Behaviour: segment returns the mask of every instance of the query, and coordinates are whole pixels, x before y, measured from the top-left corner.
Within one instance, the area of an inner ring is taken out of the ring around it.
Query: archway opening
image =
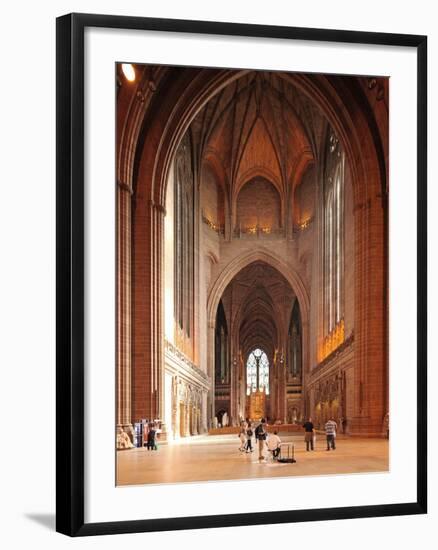
[[[224,290],[218,305],[215,320],[215,366],[214,411],[224,409],[228,411],[231,423],[235,425],[247,418],[258,420],[263,416],[273,422],[278,421],[283,423],[287,421],[287,396],[293,384],[296,386],[294,396],[299,403],[300,411],[303,407],[301,400],[301,386],[297,385],[297,378],[289,379],[286,375],[285,366],[288,356],[288,332],[293,304],[297,302],[296,294],[287,279],[274,267],[268,263],[259,260],[251,262],[234,275]]]

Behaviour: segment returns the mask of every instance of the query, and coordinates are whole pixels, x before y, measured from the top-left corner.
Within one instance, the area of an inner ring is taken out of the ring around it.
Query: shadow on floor
[[[55,514],[43,514],[33,513],[25,514],[25,517],[35,522],[52,531],[55,531],[56,525]]]

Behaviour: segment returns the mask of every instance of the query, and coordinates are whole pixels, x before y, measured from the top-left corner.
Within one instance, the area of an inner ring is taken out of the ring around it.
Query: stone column
[[[131,412],[131,189],[126,185],[118,181],[117,192],[117,428],[123,428],[133,440],[133,432]]]
[[[383,206],[381,197],[376,197],[356,206],[355,217],[356,282],[355,287],[355,369],[354,374],[355,414],[348,427],[352,435],[373,436],[382,435],[386,405],[387,363],[387,303],[384,290],[386,286],[386,269],[384,239],[385,239]]]
[[[165,208],[159,204],[151,203],[152,212],[151,216],[152,272],[151,282],[152,312],[151,328],[152,360],[152,386],[156,396],[154,404],[155,415],[162,421],[160,439],[161,442],[166,441],[167,437],[166,428],[164,421],[165,411],[165,379],[164,356],[164,287],[163,283],[164,271],[164,226]]]
[[[239,334],[233,322],[230,328],[229,340],[230,338],[230,355],[229,359],[232,376],[231,379],[230,412],[230,426],[238,426],[240,413],[241,392],[242,382],[243,384],[240,361],[240,355],[239,346],[240,348]]]
[[[173,440],[177,439],[179,427],[178,422],[178,402],[179,404],[178,397],[178,377],[173,375],[172,380],[172,393],[171,391],[172,401],[171,405],[172,409],[171,422],[170,430],[171,436]]]
[[[230,334],[229,337],[229,357],[228,357],[230,373],[230,389],[229,424],[230,426],[234,425],[236,420],[237,402],[237,393],[236,388],[238,381],[238,374],[236,371],[236,366],[234,363],[234,357],[236,348],[234,335]]]
[[[189,437],[191,434],[191,427],[190,418],[191,420],[190,410],[192,405],[190,401],[188,401],[185,406],[184,408],[185,414],[185,434],[184,432],[185,437]]]
[[[214,322],[208,324],[207,339],[207,372],[211,382],[211,388],[207,395],[207,425],[210,429],[213,425],[213,420],[215,416],[215,366],[214,362],[215,354],[215,328]]]
[[[185,429],[186,431],[185,423],[186,419],[185,404],[180,401],[179,400],[178,407],[178,413],[179,417],[178,426],[178,436],[179,438],[185,435]]]
[[[282,382],[281,386],[282,390],[282,399],[283,409],[282,414],[283,422],[287,424],[288,418],[288,407],[287,384],[287,376],[286,367],[287,363],[284,361],[280,364],[281,372],[281,376]],[[282,348],[285,349],[285,347]]]
[[[201,401],[201,429],[203,433],[209,432],[208,431],[208,427],[207,408],[208,392],[202,392]]]
[[[309,324],[308,319],[305,323],[303,320],[303,313],[301,312],[302,343],[302,347],[301,384],[302,388],[301,399],[301,409],[303,418],[307,418],[311,415],[311,411],[307,409],[307,402],[306,398],[307,394],[307,383],[308,373],[310,373],[310,362],[309,358],[310,354],[309,345],[310,338],[309,337]]]
[[[246,369],[241,356],[240,349],[239,354],[237,359],[238,363],[238,368],[240,383],[240,407],[239,414],[244,420],[246,417]]]
[[[201,409],[198,405],[197,412],[197,430],[198,434],[200,434],[204,431],[202,430],[201,413]]]
[[[132,297],[132,371],[135,375],[132,380],[132,413],[134,421],[144,418],[156,418],[155,402],[156,398],[155,383],[152,370],[153,361],[152,350],[152,314],[153,306],[151,289],[153,276],[152,269],[152,241],[151,237],[152,225],[152,207],[145,197],[140,195],[138,189],[133,197],[132,212],[132,285],[131,291]]]
[[[193,404],[192,407],[192,427],[191,431],[192,435],[198,435],[197,422],[197,408],[195,404]]]

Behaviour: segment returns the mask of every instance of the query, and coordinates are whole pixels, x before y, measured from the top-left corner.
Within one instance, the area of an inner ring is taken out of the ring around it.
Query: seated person
[[[279,438],[277,430],[273,433],[269,434],[267,442],[268,450],[273,453],[272,454],[275,460],[278,456],[280,452],[281,439]]]

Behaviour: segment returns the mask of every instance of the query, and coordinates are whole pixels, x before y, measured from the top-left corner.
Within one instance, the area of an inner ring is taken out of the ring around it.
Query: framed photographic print
[[[70,14],[57,19],[57,531],[74,536],[426,513],[426,179],[427,41],[421,36],[83,14]]]

